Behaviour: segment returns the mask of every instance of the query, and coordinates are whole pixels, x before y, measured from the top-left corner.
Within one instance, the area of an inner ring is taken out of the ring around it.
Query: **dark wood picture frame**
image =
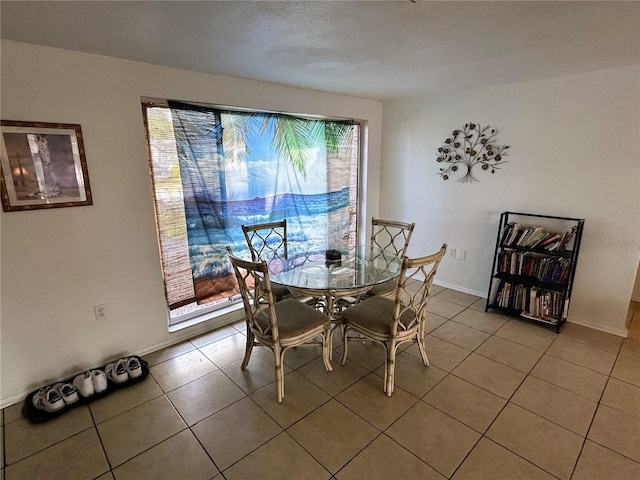
[[[92,200],[82,135],[80,124],[71,124],[0,120],[0,147],[1,193],[3,208],[5,212],[65,207],[92,205]]]

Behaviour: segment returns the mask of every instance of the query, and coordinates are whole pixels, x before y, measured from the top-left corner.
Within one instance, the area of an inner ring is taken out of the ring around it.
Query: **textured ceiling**
[[[560,76],[619,66],[640,64],[640,2],[541,2],[373,1],[176,1],[81,1],[2,1],[0,5],[0,38],[112,56],[155,64],[253,79],[380,100],[423,94],[435,94],[469,88]]]

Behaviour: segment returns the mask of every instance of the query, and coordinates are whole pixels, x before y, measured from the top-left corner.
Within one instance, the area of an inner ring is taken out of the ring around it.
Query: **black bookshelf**
[[[584,224],[584,219],[515,212],[502,212],[500,219],[493,260],[491,276],[485,311],[493,309],[528,320],[555,327],[556,332],[560,331],[567,318]]]

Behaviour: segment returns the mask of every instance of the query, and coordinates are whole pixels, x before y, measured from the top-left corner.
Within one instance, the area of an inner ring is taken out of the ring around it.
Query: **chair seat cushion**
[[[395,301],[381,296],[373,296],[344,310],[342,314],[342,319],[349,324],[357,326],[361,326],[366,329],[384,335],[390,335],[392,326]],[[401,315],[400,322],[406,327],[410,326],[415,317],[413,310],[407,310]]]
[[[367,296],[384,296],[391,299],[394,299],[397,282],[396,280],[391,280],[374,286],[368,291]]]
[[[290,292],[288,288],[280,284],[274,283],[276,282],[271,282],[271,286],[273,295],[276,302],[278,302],[284,299],[285,297],[290,296]]]
[[[276,303],[275,307],[278,325],[279,336],[283,339],[295,337],[315,328],[331,323],[329,317],[321,312],[297,300],[289,298]],[[266,329],[270,324],[269,320],[266,315],[262,314],[256,318],[262,328]]]

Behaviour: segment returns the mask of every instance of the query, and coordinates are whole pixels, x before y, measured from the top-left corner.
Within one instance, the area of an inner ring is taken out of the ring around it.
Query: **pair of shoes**
[[[57,411],[65,407],[65,404],[63,399],[57,391],[50,386],[41,389],[33,396],[32,401],[34,407],[52,413]]]
[[[73,386],[75,387],[82,397],[86,398],[90,397],[96,393],[101,393],[107,389],[107,379],[106,374],[102,370],[94,369],[83,373],[76,376],[73,381]]]
[[[142,367],[139,361],[136,357],[124,357],[115,362],[107,364],[105,368],[105,372],[108,378],[116,384],[120,384],[125,382],[132,378],[136,378],[142,375]]]
[[[56,391],[64,401],[65,405],[69,405],[73,404],[79,400],[79,396],[75,387],[68,383],[58,383],[53,385],[52,389]]]

